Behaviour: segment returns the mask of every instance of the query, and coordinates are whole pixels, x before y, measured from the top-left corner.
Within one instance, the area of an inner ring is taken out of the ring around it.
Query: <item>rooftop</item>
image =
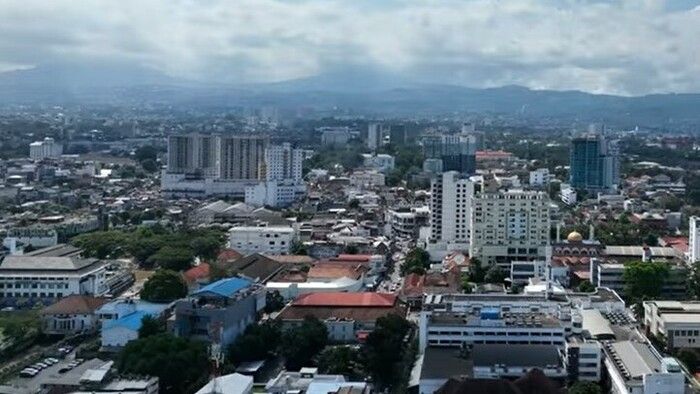
[[[542,368],[554,366],[559,366],[561,364],[557,346],[553,345],[510,344],[474,344],[472,350],[473,365],[483,367],[483,366],[504,365],[510,367],[537,367]]]
[[[61,314],[90,314],[107,302],[107,299],[83,295],[71,295],[61,299],[57,302],[45,308],[40,313],[44,315]]]
[[[230,298],[239,291],[252,285],[252,282],[248,280],[236,277],[232,277],[219,280],[201,288],[192,294],[195,295],[215,295]]]
[[[302,295],[292,302],[294,306],[319,307],[329,306],[332,307],[393,307],[396,303],[398,297],[394,294],[367,292],[355,293],[334,292],[330,293],[311,293]]]

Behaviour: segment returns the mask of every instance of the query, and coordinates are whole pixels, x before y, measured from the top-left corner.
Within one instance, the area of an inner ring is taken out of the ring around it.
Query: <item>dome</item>
[[[578,232],[576,231],[572,231],[567,237],[567,241],[572,242],[581,242],[583,239],[582,235]]]

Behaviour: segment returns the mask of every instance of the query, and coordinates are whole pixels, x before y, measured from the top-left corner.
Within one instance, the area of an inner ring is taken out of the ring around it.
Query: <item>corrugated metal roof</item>
[[[582,319],[582,329],[588,332],[592,337],[597,338],[601,336],[613,336],[615,335],[607,319],[596,309],[587,309],[581,311]]]
[[[230,297],[239,291],[250,286],[252,282],[238,277],[234,277],[220,280],[210,284],[193,293],[195,295],[202,295],[206,293],[212,293],[224,297]]]

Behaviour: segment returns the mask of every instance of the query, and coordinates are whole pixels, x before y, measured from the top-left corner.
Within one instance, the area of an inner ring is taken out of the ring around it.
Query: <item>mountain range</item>
[[[602,121],[607,123],[631,126],[636,125],[675,129],[694,130],[700,123],[700,94],[661,94],[633,97],[593,94],[577,91],[534,90],[519,86],[507,86],[483,89],[441,84],[421,83],[402,76],[373,69],[350,68],[305,78],[273,83],[243,84],[213,84],[174,78],[152,69],[114,64],[48,64],[29,69],[0,73],[0,104],[93,105],[129,105],[156,104],[197,108],[221,108],[271,106],[291,109],[304,107],[325,110],[336,108],[351,109],[358,113],[381,116],[432,116],[459,112],[482,113],[486,112],[532,118],[549,118],[580,121]]]

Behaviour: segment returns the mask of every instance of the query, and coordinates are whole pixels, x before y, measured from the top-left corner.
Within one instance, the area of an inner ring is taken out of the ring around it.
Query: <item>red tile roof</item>
[[[228,262],[236,260],[242,257],[243,257],[243,255],[237,251],[233,249],[224,249],[218,254],[217,259],[217,261],[222,262]]]
[[[196,280],[204,279],[208,278],[210,274],[210,265],[207,263],[202,263],[197,266],[193,267],[183,273],[184,278],[187,283],[192,283],[198,281]]]
[[[326,293],[311,293],[302,295],[293,301],[293,306],[346,307],[393,307],[396,303],[398,297],[394,294],[368,292],[354,293],[332,292]]]
[[[336,264],[332,261],[327,263],[320,263],[310,268],[307,277],[310,279],[318,278],[329,279],[329,278],[336,279],[347,277],[353,279],[358,279],[367,271],[367,267],[360,264]]]
[[[331,259],[331,261],[353,261],[366,262],[371,260],[372,255],[368,254],[359,254],[355,255],[351,254],[341,254],[336,257]]]
[[[40,314],[47,315],[64,314],[68,315],[77,314],[90,314],[108,301],[107,299],[101,298],[96,298],[91,296],[79,295],[70,295],[47,307],[42,310]]]

